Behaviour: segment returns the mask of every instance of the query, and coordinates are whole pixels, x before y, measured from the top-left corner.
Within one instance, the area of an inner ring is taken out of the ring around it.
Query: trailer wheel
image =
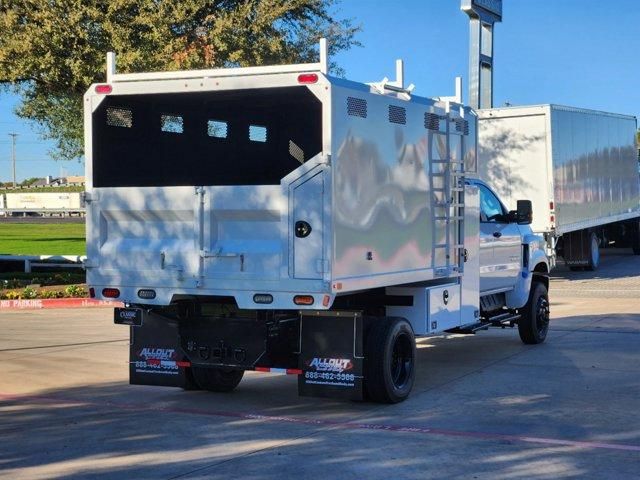
[[[520,337],[523,343],[528,344],[538,344],[544,342],[548,333],[549,321],[549,302],[547,289],[543,283],[535,280],[532,283],[528,302],[521,310],[521,317],[518,321],[518,328]]]
[[[630,234],[632,237],[631,243],[632,249],[634,255],[640,255],[640,221],[636,221],[632,226],[632,231]]]
[[[201,389],[213,392],[229,392],[235,389],[240,382],[244,374],[244,370],[239,370],[218,368],[196,367],[192,367],[192,372],[196,383]]]
[[[364,368],[366,393],[371,401],[382,403],[397,403],[406,399],[412,390],[415,374],[416,350],[414,333],[409,322],[402,318],[380,318],[372,323],[366,339]]]
[[[599,243],[597,235],[593,231],[589,237],[589,242],[588,246],[589,250],[589,262],[585,269],[590,271],[594,271],[598,269],[600,258],[599,247]]]

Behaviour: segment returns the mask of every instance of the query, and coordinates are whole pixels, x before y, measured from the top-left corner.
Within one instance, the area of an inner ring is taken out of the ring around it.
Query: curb
[[[65,298],[61,299],[27,299],[5,300],[0,300],[0,310],[18,310],[41,309],[72,308],[99,307],[119,307],[123,306],[123,302],[116,302],[86,298]]]

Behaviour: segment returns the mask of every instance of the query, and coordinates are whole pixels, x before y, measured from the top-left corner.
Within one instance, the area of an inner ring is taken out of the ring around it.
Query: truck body
[[[476,171],[476,117],[472,110],[455,103],[414,96],[399,83],[362,84],[328,76],[325,53],[320,63],[288,66],[109,75],[107,84],[93,85],[85,96],[87,247],[87,279],[93,297],[122,300],[128,308],[115,310],[115,322],[132,326],[130,382],[204,388],[217,391],[234,389],[245,370],[282,371],[299,375],[299,393],[393,402],[405,399],[413,383],[416,336],[454,330],[468,333],[493,325],[517,325],[528,344],[543,341],[548,323],[548,264],[539,238],[528,227],[527,203],[509,213],[499,201],[488,202],[500,210],[499,220],[480,228],[488,186],[465,178],[465,171]]]
[[[534,207],[533,230],[547,238],[549,257],[554,259],[557,250],[571,267],[598,268],[598,245],[611,245],[634,248],[635,253],[640,253],[640,239],[638,225],[640,218],[640,180],[636,141],[637,123],[635,117],[555,105],[534,105],[479,110],[479,176],[492,185],[508,205],[515,205],[515,199],[522,198],[531,199]]]

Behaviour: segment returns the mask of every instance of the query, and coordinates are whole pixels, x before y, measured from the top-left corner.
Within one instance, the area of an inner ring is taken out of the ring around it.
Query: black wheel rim
[[[536,327],[539,335],[544,336],[548,330],[550,313],[549,308],[549,303],[547,297],[541,296],[538,300],[536,307]]]
[[[393,347],[391,363],[391,377],[394,387],[398,389],[405,387],[410,380],[413,368],[414,358],[412,344],[410,337],[406,333],[402,333],[396,337]]]

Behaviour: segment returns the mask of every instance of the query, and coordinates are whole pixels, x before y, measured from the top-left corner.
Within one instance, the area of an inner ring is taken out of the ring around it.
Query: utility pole
[[[15,150],[17,133],[9,133],[8,135],[12,137],[12,152],[13,174],[13,186],[15,189],[17,185],[16,182],[16,159]]]

